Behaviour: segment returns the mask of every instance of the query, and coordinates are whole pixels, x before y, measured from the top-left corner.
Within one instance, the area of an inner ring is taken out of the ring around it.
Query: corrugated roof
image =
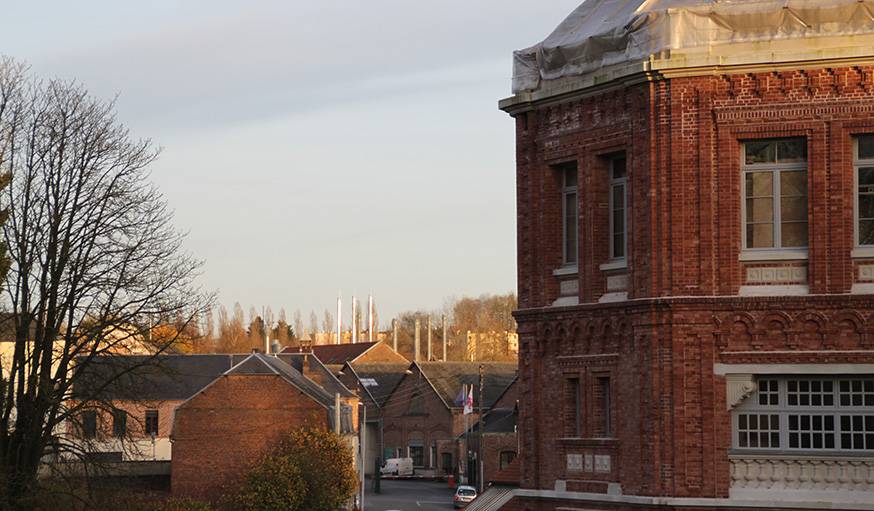
[[[317,356],[322,363],[327,365],[336,364],[342,364],[348,362],[352,362],[380,342],[365,342],[363,343],[320,345],[313,346],[308,350]],[[300,347],[287,347],[282,350],[282,354],[293,353],[301,353],[305,351]]]
[[[491,408],[497,400],[516,377],[518,367],[516,363],[486,362],[421,362],[417,364],[425,376],[446,404],[450,407],[463,407],[462,385],[477,385],[474,395],[474,407],[480,407],[479,376],[479,366],[483,366],[484,372],[483,399],[485,408]]]

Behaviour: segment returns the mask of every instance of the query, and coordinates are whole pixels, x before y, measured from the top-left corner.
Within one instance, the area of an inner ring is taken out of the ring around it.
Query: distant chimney
[[[392,332],[393,348],[396,352],[398,349],[398,327],[397,320],[393,318],[392,323]]]
[[[274,339],[272,342],[272,353],[274,354],[278,354],[281,350],[281,346],[278,340]]]
[[[417,318],[415,321],[414,344],[414,361],[419,363],[420,359],[420,319]]]
[[[358,343],[358,332],[357,309],[357,301],[354,295],[352,297],[352,319],[351,323],[352,327],[352,336],[351,343]]]
[[[252,348],[252,354],[256,354],[260,352],[259,348]]]
[[[427,319],[427,361],[432,361],[432,323],[430,313]]]
[[[445,363],[447,360],[447,321],[445,313],[442,317],[442,333],[443,353],[443,357],[442,359]]]
[[[373,299],[372,295],[369,295],[368,300],[368,341],[373,342],[374,315],[373,304]]]

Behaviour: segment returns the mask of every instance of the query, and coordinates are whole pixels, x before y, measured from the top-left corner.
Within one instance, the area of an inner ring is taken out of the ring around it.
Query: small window
[[[807,144],[803,138],[776,140],[754,141],[744,143],[743,186],[744,234],[744,248],[751,249],[805,248],[808,242]]]
[[[854,164],[856,179],[856,243],[860,246],[874,246],[874,135],[864,135],[856,138]]]
[[[145,431],[147,435],[154,436],[158,436],[159,432],[159,415],[157,410],[147,410],[145,413]]]
[[[568,429],[571,437],[578,438],[582,437],[582,404],[580,382],[580,378],[569,378],[566,383],[567,387],[567,406],[569,418],[569,422]]]
[[[578,168],[576,162],[570,162],[553,167],[558,174],[561,181],[562,223],[562,264],[567,265],[573,265],[578,263]]]
[[[620,260],[626,258],[627,238],[627,178],[626,159],[624,155],[615,157],[610,160],[610,190],[609,203],[610,217],[609,221],[610,243],[610,260]]]
[[[409,399],[408,415],[424,415],[425,413],[424,399],[420,391],[417,389],[412,392]]]
[[[113,435],[116,437],[125,437],[127,430],[127,412],[116,408],[113,412]]]
[[[82,436],[87,439],[94,439],[97,435],[97,414],[96,410],[84,410],[81,415],[81,422]]]
[[[595,416],[598,422],[596,434],[600,437],[612,437],[612,422],[611,383],[609,377],[596,377],[595,399],[597,404],[597,408]]]
[[[500,454],[500,469],[502,470],[508,466],[516,457],[516,453],[513,451],[502,451]]]
[[[424,445],[409,445],[409,457],[412,458],[413,464],[416,467],[424,467]]]

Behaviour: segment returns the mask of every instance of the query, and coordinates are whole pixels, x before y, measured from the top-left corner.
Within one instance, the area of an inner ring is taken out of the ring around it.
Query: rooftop
[[[874,57],[874,0],[613,0],[587,0],[578,7],[542,42],[514,53],[512,90],[515,96],[501,102],[501,108],[510,108],[514,103],[532,101],[602,84],[627,76],[647,72],[696,68],[705,73],[707,68],[733,66],[763,66],[806,61],[849,61]]]
[[[464,397],[462,393],[462,385],[479,385],[479,366],[483,366],[483,399],[485,408],[491,408],[515,379],[518,367],[517,363],[483,362],[421,362],[417,365],[445,403],[450,407],[462,407]],[[475,390],[473,398],[475,407],[480,407],[479,397],[479,391]]]
[[[283,349],[281,353],[285,354],[292,353],[301,353],[309,351],[316,355],[323,364],[327,365],[342,364],[353,361],[378,344],[380,342],[367,342],[344,344],[316,345],[307,349],[299,347],[287,347]]]

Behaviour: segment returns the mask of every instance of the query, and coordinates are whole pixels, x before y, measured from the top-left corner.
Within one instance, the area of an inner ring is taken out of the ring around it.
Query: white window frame
[[[609,161],[609,177],[610,179],[608,203],[609,229],[609,254],[610,264],[626,263],[628,254],[628,233],[629,229],[628,216],[629,207],[627,182],[628,170],[628,161],[625,153],[612,156]],[[614,253],[614,247],[613,243],[614,235],[614,218],[613,214],[614,210],[614,188],[622,187],[622,194],[624,199],[623,216],[623,255],[618,257]],[[614,165],[616,161],[621,159],[625,161],[625,175],[620,178],[614,178]]]
[[[579,168],[576,161],[561,164],[554,167],[560,172],[561,188],[562,214],[562,261],[563,267],[578,267],[580,253],[579,244],[580,240],[579,233],[579,216],[580,212],[578,191],[579,187]],[[569,246],[567,237],[568,227],[567,223],[568,219],[567,205],[568,197],[573,195],[576,205],[575,227],[576,237],[576,244],[574,251],[575,258],[571,261],[568,257],[568,250]],[[573,186],[567,186],[566,176],[570,172],[576,172],[577,185]]]
[[[762,140],[751,140],[740,144],[740,158],[741,172],[740,181],[742,260],[771,259],[803,259],[807,257],[810,235],[809,210],[810,212],[809,159],[802,163],[766,163],[746,164],[746,146],[748,142],[762,142],[777,141],[781,139],[764,139]],[[780,201],[781,197],[780,180],[780,172],[797,172],[802,171],[807,172],[808,188],[807,212],[808,216],[808,245],[796,247],[782,247],[782,241],[781,222],[782,224]],[[772,172],[772,204],[773,212],[772,225],[774,246],[759,248],[748,247],[746,205],[747,200],[746,189],[746,174],[757,172]]]
[[[861,256],[874,256],[874,244],[868,245],[864,245],[860,244],[859,231],[859,169],[862,167],[874,167],[874,157],[863,159],[859,158],[859,138],[863,136],[874,136],[874,134],[860,134],[853,137],[853,191],[854,213],[854,244],[856,255]],[[868,252],[863,254],[859,252]]]
[[[874,456],[874,448],[864,449],[844,449],[842,443],[841,416],[874,415],[874,403],[866,406],[863,401],[861,406],[857,405],[842,406],[840,401],[842,393],[840,389],[841,381],[861,380],[865,382],[874,382],[874,375],[867,374],[839,375],[762,375],[757,378],[757,389],[762,380],[770,381],[774,380],[778,382],[778,401],[776,405],[768,404],[762,405],[759,401],[759,390],[754,392],[733,410],[731,420],[731,450],[737,452],[784,454],[817,456],[828,455]],[[790,447],[789,415],[832,416],[834,423],[834,448]],[[740,416],[749,414],[768,415],[779,415],[779,447],[752,447],[739,445],[739,424]],[[788,398],[788,383],[793,380],[818,381],[830,381],[832,385],[832,405],[790,405]]]

